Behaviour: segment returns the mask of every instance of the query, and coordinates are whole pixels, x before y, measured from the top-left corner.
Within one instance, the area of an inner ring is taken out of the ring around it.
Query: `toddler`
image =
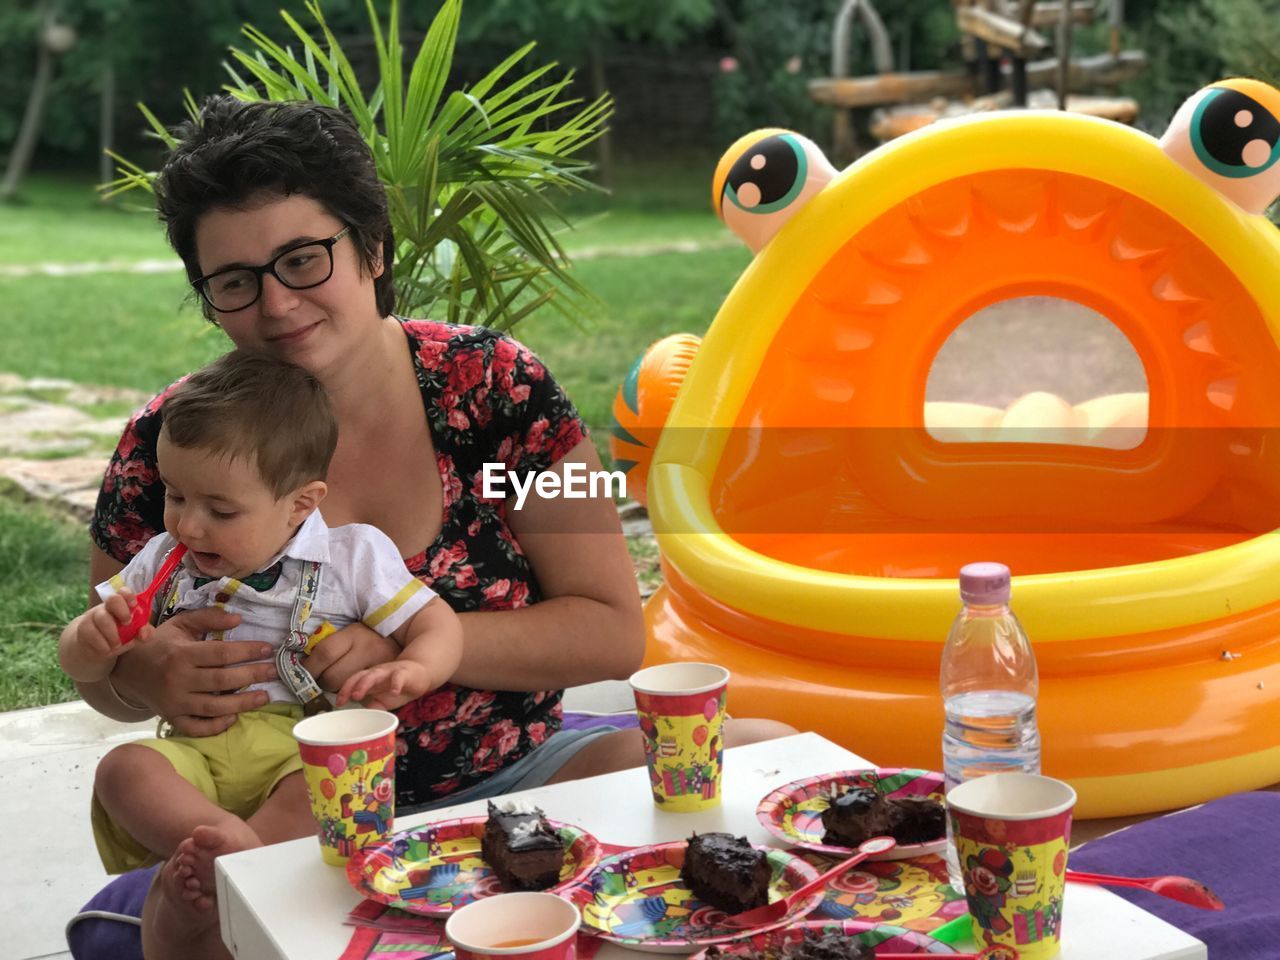
[[[118,625],[128,621],[132,604],[179,543],[187,548],[181,564],[156,595],[153,623],[180,611],[216,605],[241,616],[240,625],[205,639],[260,639],[278,649],[279,679],[254,686],[268,691],[269,704],[241,714],[227,731],[210,737],[172,736],[123,744],[106,755],[98,768],[93,798],[93,827],[100,854],[108,872],[119,872],[172,856],[202,829],[201,849],[214,855],[315,833],[292,726],[303,716],[303,702],[328,708],[324,696],[300,664],[304,653],[334,630],[358,621],[401,645],[399,658],[351,675],[336,697],[339,706],[352,699],[389,710],[447,682],[461,662],[462,629],[449,605],[409,573],[392,540],[364,523],[327,528],[318,509],[326,493],[325,475],[337,440],[337,426],[320,383],[299,366],[235,351],[186,379],[164,400],[156,463],[165,488],[164,534],[152,537],[121,573],[96,588],[104,602],[73,620],[62,632],[58,654],[64,670],[76,681],[101,681],[132,645],[119,641]],[[157,627],[147,624],[131,643],[146,643]],[[192,899],[209,893],[205,883],[189,883]]]

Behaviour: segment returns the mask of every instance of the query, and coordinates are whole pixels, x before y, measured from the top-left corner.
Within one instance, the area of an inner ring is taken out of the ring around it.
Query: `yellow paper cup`
[[[630,681],[635,696],[654,801],[661,809],[677,812],[693,812],[712,808],[720,805],[723,759],[723,727],[725,715],[725,698],[729,672],[721,666],[703,663],[670,663],[647,668],[632,675]]]
[[[1046,960],[1059,953],[1065,876],[1075,791],[1066,783],[1039,775],[1007,773],[984,776],[948,789],[946,800],[971,917],[974,939],[992,960]]]
[[[394,812],[395,731],[399,722],[395,715],[380,710],[352,709],[325,713],[302,720],[293,729],[298,742],[313,814],[316,822],[324,862],[342,867],[357,849],[385,838],[392,828]]]

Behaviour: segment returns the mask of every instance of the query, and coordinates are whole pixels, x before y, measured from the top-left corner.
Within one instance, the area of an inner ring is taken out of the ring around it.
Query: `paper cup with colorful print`
[[[973,938],[992,960],[1046,960],[1059,953],[1066,865],[1075,792],[1067,783],[1038,775],[1007,773],[980,777],[948,789],[946,800],[972,920]]]
[[[729,672],[721,666],[704,663],[670,663],[647,668],[632,675],[630,681],[635,696],[654,801],[659,808],[675,812],[693,812],[718,806],[721,801],[725,699]]]
[[[554,894],[542,892],[516,892],[501,894],[473,902],[451,914],[445,925],[446,936],[455,948],[458,960],[574,960],[576,953],[576,935],[581,919],[576,906]]]
[[[392,828],[394,811],[395,731],[399,720],[390,712],[361,709],[331,711],[302,720],[293,729],[298,742],[313,814],[316,823],[324,861],[341,867],[357,849],[385,838]]]

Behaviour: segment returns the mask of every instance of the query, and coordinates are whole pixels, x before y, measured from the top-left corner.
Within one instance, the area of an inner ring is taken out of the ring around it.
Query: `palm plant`
[[[535,45],[532,41],[514,52],[470,88],[445,93],[458,32],[462,0],[447,0],[436,15],[405,78],[397,1],[392,0],[385,31],[371,0],[366,0],[377,57],[380,81],[368,97],[361,90],[350,61],[327,24],[317,2],[306,3],[319,40],[285,11],[280,14],[300,43],[301,58],[251,25],[242,29],[253,50],[232,49],[227,91],[243,100],[307,100],[348,109],[370,146],[388,195],[390,217],[397,241],[397,312],[507,329],[543,305],[579,322],[594,300],[568,270],[569,262],[554,233],[564,222],[554,203],[554,194],[593,187],[584,177],[590,165],[573,155],[603,133],[613,105],[607,94],[589,103],[566,96],[573,74],[553,77],[555,64],[514,72]],[[104,186],[109,196],[134,187],[149,188],[155,175],[116,155],[120,178]],[[156,136],[172,147],[174,138],[152,112],[139,105]],[[194,119],[199,113],[189,91],[185,106]]]

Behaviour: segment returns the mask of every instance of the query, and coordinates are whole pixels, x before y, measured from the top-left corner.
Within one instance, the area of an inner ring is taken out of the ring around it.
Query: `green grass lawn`
[[[0,711],[58,702],[76,697],[72,683],[62,673],[57,663],[56,640],[63,626],[84,608],[88,571],[85,532],[81,526],[29,503],[23,503],[0,485],[0,663]]]
[[[703,333],[751,255],[735,244],[710,211],[706,196],[715,158],[620,168],[614,197],[576,197],[566,207],[575,225],[560,237],[568,251],[591,251],[575,268],[580,279],[601,299],[600,311],[583,330],[547,312],[523,323],[513,332],[543,357],[591,425],[598,448],[605,446],[612,398],[631,364],[652,341],[673,332]],[[226,350],[228,342],[190,305],[182,272],[156,274],[99,273],[75,276],[0,277],[0,371],[154,391]],[[56,638],[62,626],[83,608],[87,575],[85,530],[21,501],[0,487],[0,654],[0,710],[54,702],[75,696],[56,664]],[[170,258],[155,218],[104,207],[93,196],[90,180],[36,176],[23,189],[24,204],[0,209],[0,265]],[[689,240],[709,247],[697,252],[636,254],[636,248],[655,248]]]
[[[17,203],[0,207],[0,265],[66,262],[130,261],[174,258],[154,213],[136,212],[138,204],[147,198],[142,195],[108,204],[99,200],[92,179],[84,176],[60,175],[32,175],[24,181]]]

